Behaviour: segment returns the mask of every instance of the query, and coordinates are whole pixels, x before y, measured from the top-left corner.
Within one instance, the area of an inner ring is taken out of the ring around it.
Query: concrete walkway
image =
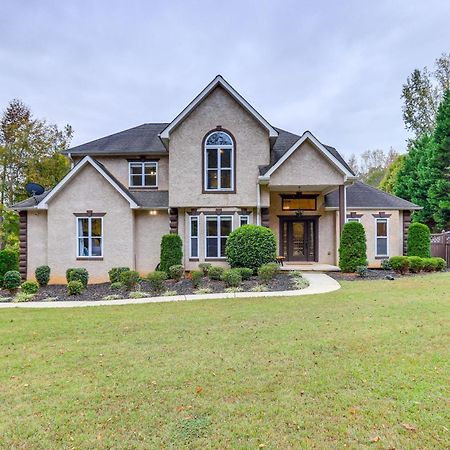
[[[0,303],[0,308],[65,308],[95,306],[111,306],[135,304],[156,303],[198,300],[238,298],[269,297],[277,297],[298,296],[325,293],[334,291],[340,289],[340,285],[337,281],[325,274],[321,273],[304,273],[303,276],[310,281],[310,286],[301,290],[295,290],[272,292],[249,292],[227,293],[171,296],[161,297],[149,297],[138,299],[105,300],[93,301],[68,301],[40,302]]]

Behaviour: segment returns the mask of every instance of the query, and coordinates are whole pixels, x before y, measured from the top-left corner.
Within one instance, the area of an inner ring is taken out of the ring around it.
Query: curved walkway
[[[308,279],[310,283],[309,287],[299,290],[280,291],[270,292],[248,292],[226,293],[216,293],[208,294],[149,297],[137,299],[104,300],[94,301],[66,301],[44,302],[28,302],[16,303],[12,302],[4,303],[0,303],[0,308],[65,308],[76,307],[99,306],[111,306],[135,304],[156,303],[198,300],[235,298],[266,297],[277,297],[296,296],[316,294],[331,292],[340,289],[340,285],[337,281],[325,274],[321,273],[303,273],[304,278]]]

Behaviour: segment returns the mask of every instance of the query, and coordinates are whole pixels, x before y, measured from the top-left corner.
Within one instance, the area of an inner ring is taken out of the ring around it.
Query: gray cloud
[[[10,1],[2,0],[0,20],[0,106],[4,107],[11,98],[18,97],[25,101],[37,115],[59,124],[71,123],[75,131],[74,145],[145,122],[171,120],[217,73],[221,74],[274,125],[298,133],[308,129],[324,142],[335,146],[345,154],[358,153],[370,148],[396,148],[402,151],[407,136],[401,118],[401,85],[415,67],[431,66],[436,57],[450,49],[449,1],[380,1],[376,2],[298,1],[126,1]]]

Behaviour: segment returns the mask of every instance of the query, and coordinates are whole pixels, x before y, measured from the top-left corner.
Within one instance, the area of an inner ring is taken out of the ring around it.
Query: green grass
[[[360,281],[343,283],[342,290],[330,294],[287,298],[237,299],[95,308],[0,310],[0,448],[259,448],[368,448],[377,449],[448,448],[450,415],[448,409],[450,273],[386,281]],[[413,426],[415,431],[407,430],[404,424]]]

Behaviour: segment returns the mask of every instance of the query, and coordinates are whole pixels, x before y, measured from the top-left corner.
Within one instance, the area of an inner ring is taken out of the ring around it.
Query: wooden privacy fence
[[[446,232],[438,234],[431,234],[431,253],[433,257],[439,257],[445,259],[447,263],[447,267],[450,267],[450,232]]]

